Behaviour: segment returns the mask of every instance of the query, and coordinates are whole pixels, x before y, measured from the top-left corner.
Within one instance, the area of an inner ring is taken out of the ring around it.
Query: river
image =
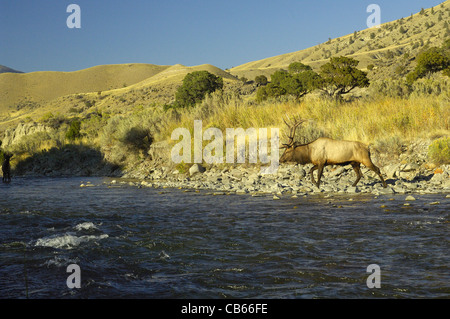
[[[142,188],[125,184],[111,184],[108,178],[15,178],[12,183],[0,185],[0,298],[270,298],[450,298],[449,238],[450,199],[444,194],[413,195],[416,201],[405,201],[406,195],[375,196],[366,194],[344,195],[324,194],[293,198],[287,195],[276,201],[271,196],[228,195],[214,196],[206,191],[187,191],[178,189]],[[70,288],[67,282],[72,273],[67,267],[74,264],[78,266],[80,288]],[[369,288],[367,281],[373,274],[366,269],[373,264],[377,265],[380,288]],[[89,182],[90,187],[79,187]]]

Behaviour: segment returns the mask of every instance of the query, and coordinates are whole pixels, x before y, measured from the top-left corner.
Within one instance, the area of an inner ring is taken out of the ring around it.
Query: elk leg
[[[313,172],[317,169],[318,169],[318,165],[314,165],[311,169],[310,171],[311,179],[312,183],[316,185],[317,185],[317,184],[314,178]]]
[[[355,182],[354,182],[352,186],[354,187],[356,186],[363,175],[360,168],[360,163],[353,163],[351,164],[357,176],[357,178]]]
[[[317,184],[316,184],[319,189],[321,179],[323,172],[323,168],[324,170],[325,165],[319,165],[318,170],[318,179]]]
[[[383,187],[386,188],[387,186],[387,185],[381,174],[381,172],[379,168],[373,164],[369,165],[368,168],[372,170],[378,175],[381,180],[383,184]]]

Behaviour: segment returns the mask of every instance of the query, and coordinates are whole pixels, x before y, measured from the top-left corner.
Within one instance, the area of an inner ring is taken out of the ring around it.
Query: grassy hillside
[[[307,49],[247,63],[230,69],[230,73],[239,77],[244,76],[249,79],[253,79],[258,75],[262,74],[269,76],[278,69],[286,69],[290,63],[298,61],[317,69],[332,56],[349,56],[360,61],[359,68],[366,69],[368,65],[372,64],[382,72],[373,72],[369,75],[373,78],[383,78],[396,75],[395,69],[401,65],[411,68],[408,62],[426,45],[435,46],[440,46],[445,38],[450,37],[450,0],[448,0],[437,6],[426,9],[422,12],[395,21],[384,23],[378,28],[373,28],[362,30],[357,30],[353,33],[337,38]],[[406,61],[398,61],[399,57],[403,57]]]
[[[123,65],[105,65],[74,72],[37,72],[25,74],[0,74],[0,94],[2,98],[0,104],[0,132],[15,126],[21,121],[38,120],[48,114],[80,115],[92,112],[92,108],[113,113],[123,113],[131,110],[137,105],[147,105],[164,104],[172,102],[176,89],[181,83],[185,75],[194,71],[205,70],[224,78],[225,82],[237,82],[237,79],[226,72],[214,66],[207,64],[191,67],[181,65],[167,66],[162,66],[147,64],[125,64]]]
[[[108,65],[96,66],[88,69],[72,72],[36,72],[21,74],[5,73],[0,75],[0,111],[4,111],[7,107],[16,107],[22,104],[39,103],[44,103],[60,96],[77,93],[95,92],[100,91],[114,89],[134,84],[158,73],[169,67],[146,64],[124,64],[122,65]]]

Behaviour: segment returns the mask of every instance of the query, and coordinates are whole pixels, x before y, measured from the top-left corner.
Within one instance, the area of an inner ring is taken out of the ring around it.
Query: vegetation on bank
[[[136,105],[131,111],[113,115],[107,110],[96,109],[86,115],[71,118],[60,115],[47,114],[39,120],[49,129],[24,136],[19,142],[8,147],[8,151],[15,154],[16,162],[25,162],[30,166],[30,157],[42,162],[42,154],[50,155],[60,150],[66,153],[86,147],[103,156],[105,161],[116,167],[132,168],[140,163],[163,157],[151,148],[154,143],[164,142],[170,146],[177,142],[171,140],[172,131],[180,127],[189,128],[192,137],[194,120],[202,120],[203,128],[215,127],[225,132],[226,128],[280,128],[283,137],[286,129],[283,118],[286,114],[307,119],[302,128],[297,131],[297,140],[306,143],[323,136],[339,139],[357,140],[373,144],[381,152],[399,154],[404,143],[419,138],[430,138],[435,140],[429,148],[429,158],[436,163],[450,163],[449,145],[450,97],[450,79],[436,72],[448,69],[443,67],[430,69],[412,82],[406,78],[399,80],[380,80],[369,83],[366,73],[357,69],[357,61],[349,57],[331,58],[317,74],[309,67],[299,62],[291,64],[287,71],[278,71],[273,74],[270,82],[260,76],[255,81],[258,93],[244,95],[225,89],[223,79],[205,71],[189,73],[177,91],[174,102],[170,105]],[[355,93],[346,101],[342,96],[350,92]],[[88,150],[82,149],[82,154],[88,154]],[[72,144],[79,148],[69,148]]]
[[[449,90],[438,93],[414,94],[408,97],[392,96],[359,98],[348,102],[314,96],[310,96],[301,101],[291,98],[269,100],[258,104],[253,98],[245,99],[237,95],[220,91],[207,95],[205,99],[194,107],[164,110],[164,107],[138,108],[127,115],[100,115],[79,121],[80,126],[66,124],[47,132],[41,132],[25,136],[19,144],[13,145],[9,151],[19,155],[17,159],[23,159],[53,148],[63,148],[68,144],[87,145],[100,151],[108,162],[125,167],[130,167],[143,161],[153,159],[149,151],[153,143],[163,141],[173,145],[177,141],[171,141],[171,133],[175,128],[184,127],[193,132],[194,120],[203,120],[203,128],[216,127],[225,132],[226,128],[262,128],[279,127],[283,138],[287,128],[281,118],[286,115],[295,115],[309,120],[297,131],[297,140],[308,143],[321,135],[339,139],[358,140],[367,143],[373,143],[380,151],[397,153],[402,144],[418,138],[443,138],[445,145],[440,142],[430,148],[430,159],[438,163],[448,162],[448,137],[450,121]],[[386,86],[386,90],[397,90]],[[450,83],[446,83],[447,89]]]

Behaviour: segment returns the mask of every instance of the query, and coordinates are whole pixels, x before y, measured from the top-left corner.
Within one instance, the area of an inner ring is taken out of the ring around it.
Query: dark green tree
[[[293,62],[288,66],[288,70],[290,73],[295,74],[300,73],[306,71],[311,71],[312,69],[311,67],[300,62]]]
[[[415,68],[412,72],[407,75],[407,82],[411,84],[418,79],[440,71],[444,71],[444,75],[446,75],[448,71],[447,70],[450,66],[450,40],[446,40],[443,44],[441,48],[436,47],[432,47],[427,49],[423,51],[418,55],[416,60],[417,64]]]
[[[223,88],[223,79],[207,71],[197,71],[187,74],[183,80],[183,84],[178,89],[175,96],[176,99],[172,107],[190,107],[202,101],[207,94]]]
[[[428,73],[432,73],[440,71],[444,69],[448,66],[450,62],[448,57],[444,53],[442,49],[436,47],[432,47],[424,51],[418,55],[417,60],[417,65],[416,69],[419,75],[420,76],[424,76]]]
[[[271,81],[267,86],[259,88],[257,95],[257,100],[261,101],[271,97],[277,97],[285,95],[289,95],[293,96],[297,99],[299,99],[312,91],[316,88],[320,78],[317,73],[313,71],[310,67],[296,61],[289,66],[289,72],[282,70],[277,71],[271,75]]]
[[[267,85],[268,81],[267,77],[264,75],[260,75],[255,77],[255,83],[259,86],[263,85]]]
[[[66,134],[66,138],[70,141],[74,141],[77,139],[81,138],[81,136],[82,136],[80,131],[81,127],[81,123],[79,120],[75,120],[70,123],[70,126]]]
[[[321,78],[320,80],[319,87],[322,91],[326,92],[330,97],[340,98],[343,94],[347,94],[357,87],[369,87],[369,80],[367,77],[367,73],[357,69],[358,61],[352,58],[341,56],[343,57],[332,57],[329,62],[321,66],[319,74]]]

